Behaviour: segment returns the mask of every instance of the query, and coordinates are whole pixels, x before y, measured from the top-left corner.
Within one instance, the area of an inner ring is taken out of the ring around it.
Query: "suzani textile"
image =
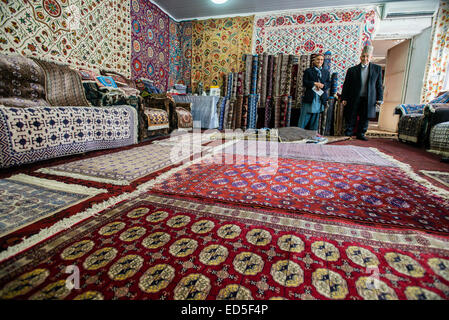
[[[170,67],[170,56],[169,17],[158,7],[149,1],[139,0],[131,0],[131,30],[132,34],[131,39],[132,52],[131,65],[131,73],[133,79],[146,78],[154,81],[154,85],[159,89],[163,91],[167,90]]]
[[[170,43],[169,54],[170,54],[169,61],[169,73],[168,88],[172,87],[177,83],[182,82],[182,57],[181,59],[182,51],[181,43],[182,31],[182,27],[181,23],[179,23],[169,18],[169,39]]]
[[[363,45],[371,41],[377,20],[375,11],[370,9],[361,9],[359,10],[319,11],[304,12],[300,11],[289,14],[265,15],[256,15],[254,19],[253,52],[259,54],[266,52],[270,54],[284,53],[284,54],[307,55],[318,52],[324,53],[328,51],[332,52],[331,65],[332,72],[337,72],[344,76],[348,68],[359,63],[359,58]]]
[[[180,83],[181,83],[191,88],[191,79],[192,57],[192,21],[180,21],[181,29],[180,43],[181,47],[181,58],[182,62],[181,64],[182,68],[181,75],[181,79]]]
[[[251,52],[252,35],[254,16],[240,17],[194,21],[192,23],[192,29],[193,33],[192,38],[192,87],[194,91],[200,81],[203,83],[204,89],[208,89],[211,86],[222,86],[222,75],[231,72],[238,72],[244,70],[244,62],[242,59],[243,54]]]
[[[238,300],[301,299],[347,300],[448,299],[449,267],[448,241],[424,235],[350,225],[301,217],[291,213],[280,214],[256,208],[227,207],[193,200],[178,200],[147,193],[106,210],[97,218],[84,221],[71,228],[0,264],[0,299],[40,300],[45,299],[82,300],[86,299],[111,300],[119,299],[150,300]],[[63,266],[76,265],[80,270],[80,288],[76,289],[65,285],[67,277]]]
[[[440,1],[440,4],[437,16],[434,20],[434,23],[432,31],[431,47],[429,55],[429,60],[426,66],[426,70],[425,81],[421,98],[422,102],[427,103],[437,96],[443,89],[443,85],[449,64],[449,1]]]
[[[19,0],[15,1],[3,1],[0,7],[0,53],[14,53],[48,59],[67,63],[76,68],[82,67],[95,70],[100,68],[112,70],[129,76],[131,51],[130,44],[131,35],[130,28],[130,0],[107,0],[103,1],[87,0],[27,0],[29,1]]]

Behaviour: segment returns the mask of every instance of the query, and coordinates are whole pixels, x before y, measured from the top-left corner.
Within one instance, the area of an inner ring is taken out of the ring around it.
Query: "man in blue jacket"
[[[311,130],[318,130],[319,115],[323,110],[328,98],[327,92],[330,87],[330,73],[322,67],[324,60],[324,55],[320,53],[315,55],[313,62],[314,66],[309,68],[304,71],[303,80],[303,85],[305,89],[304,95],[302,101],[300,116],[298,123],[298,127]]]
[[[361,63],[348,69],[344,82],[341,97],[342,104],[344,108],[345,126],[345,136],[352,136],[358,116],[359,120],[357,127],[357,138],[366,141],[365,134],[368,128],[369,118],[374,118],[376,115],[376,104],[380,106],[383,102],[382,70],[380,66],[369,62],[371,61],[373,50],[373,46],[365,46],[362,51],[360,59]]]

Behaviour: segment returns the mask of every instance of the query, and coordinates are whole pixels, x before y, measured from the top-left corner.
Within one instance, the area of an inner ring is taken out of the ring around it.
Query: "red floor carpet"
[[[325,223],[313,223],[296,218],[288,219],[256,209],[229,208],[160,197],[147,193],[107,211],[98,217],[86,221],[48,240],[2,264],[0,270],[0,299],[142,299],[197,300],[211,299],[230,300],[264,299],[347,299],[351,300],[424,299],[449,299],[448,251],[421,237],[358,227],[333,226]],[[78,287],[66,287],[66,266],[77,267],[80,275]]]
[[[419,184],[398,167],[384,167],[280,158],[275,176],[266,162],[226,164],[203,163],[176,165],[136,181],[129,186],[101,185],[110,191],[109,197],[131,193],[121,201],[98,213],[48,237],[0,262],[0,299],[166,299],[170,300],[235,299],[346,299],[350,300],[421,299],[449,299],[449,226],[447,201],[435,195],[425,186]],[[368,142],[356,141],[336,143],[374,147],[412,166],[414,170],[445,170],[437,157],[387,139],[372,139]],[[44,174],[45,178],[98,187],[98,183]],[[15,170],[39,176],[34,169],[69,159],[60,159]],[[74,287],[66,285],[68,266],[80,275]],[[136,189],[156,177],[160,177],[155,188],[152,184],[142,193]],[[68,208],[66,215],[74,215],[83,208]],[[179,170],[168,177],[159,175],[171,169]],[[38,232],[37,228],[27,232]]]
[[[367,141],[363,141],[355,139],[333,143],[332,145],[352,145],[364,147],[373,147],[379,149],[380,151],[392,156],[397,160],[410,165],[416,173],[425,178],[436,185],[449,191],[449,187],[446,186],[433,179],[430,179],[418,171],[420,170],[441,171],[449,172],[449,163],[442,162],[440,156],[428,152],[424,149],[410,144],[403,143],[393,139],[378,139],[372,138]]]

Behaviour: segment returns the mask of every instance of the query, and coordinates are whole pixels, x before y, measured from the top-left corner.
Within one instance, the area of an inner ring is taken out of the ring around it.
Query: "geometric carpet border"
[[[412,250],[428,249],[437,251],[441,250],[445,251],[449,251],[449,237],[439,236],[416,230],[386,229],[373,226],[366,226],[355,223],[353,224],[296,215],[297,214],[280,213],[264,210],[260,208],[255,209],[229,205],[222,203],[219,205],[209,204],[201,200],[185,200],[155,193],[150,192],[146,195],[139,195],[140,199],[161,205],[168,205],[173,207],[177,207],[181,210],[190,210],[199,212],[203,215],[213,215],[225,217],[231,219],[236,218],[245,220],[250,223],[276,226],[277,228],[290,229],[308,234],[320,233],[338,237],[350,236],[352,239],[356,239],[371,244],[369,245],[383,243],[403,249]]]

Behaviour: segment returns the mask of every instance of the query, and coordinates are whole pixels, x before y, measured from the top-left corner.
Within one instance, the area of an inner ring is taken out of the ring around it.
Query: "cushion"
[[[402,104],[395,107],[395,114],[403,115],[414,114],[423,114],[423,109],[424,111],[425,104]]]
[[[148,130],[156,130],[160,129],[169,128],[169,121],[168,114],[165,110],[152,108],[148,108],[144,111],[147,117],[148,125]]]
[[[430,152],[441,155],[444,157],[449,157],[449,121],[447,122],[443,122],[434,126],[431,131],[430,136]]]
[[[192,128],[193,126],[193,121],[191,113],[185,109],[181,107],[176,107],[176,113],[178,117],[178,128]]]
[[[44,70],[45,78],[46,100],[53,106],[89,106],[90,104],[86,98],[80,74],[76,71],[72,69],[67,65],[50,61],[43,60],[33,57],[31,58]]]
[[[83,82],[93,82],[98,83],[97,78],[100,75],[95,72],[91,70],[81,69],[79,69],[78,72],[80,75]]]
[[[97,79],[100,83],[106,87],[117,88],[119,88],[118,87],[113,78],[108,76],[98,76]]]
[[[0,104],[3,105],[13,107],[26,107],[49,106],[49,104],[45,99],[45,76],[41,67],[34,60],[18,55],[8,55],[0,54],[0,72],[1,76],[0,81]]]
[[[398,138],[401,140],[417,143],[421,143],[423,138],[423,134],[425,129],[425,116],[422,114],[410,114],[402,116],[399,120],[398,127]]]
[[[442,93],[441,93],[434,99],[429,103],[449,103],[449,91],[447,91]]]

